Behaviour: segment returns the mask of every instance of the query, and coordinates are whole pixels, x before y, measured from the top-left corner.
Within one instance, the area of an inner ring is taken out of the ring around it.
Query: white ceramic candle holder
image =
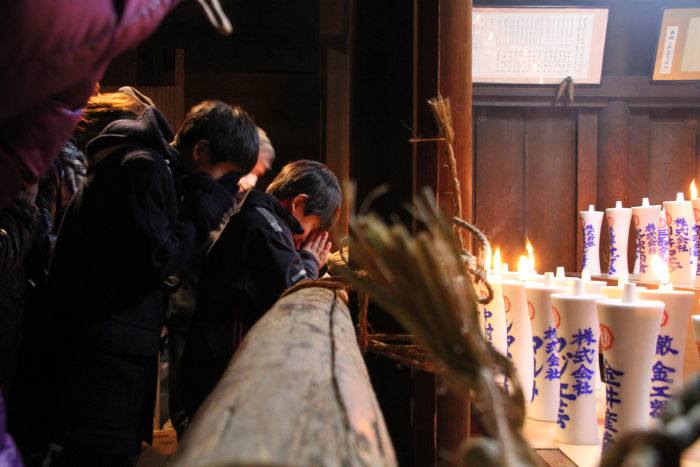
[[[683,194],[678,192],[676,201],[667,201],[663,203],[666,213],[666,220],[668,228],[668,264],[671,282],[676,285],[683,285],[687,286],[694,285],[695,278],[697,257],[692,255],[695,250],[695,223],[692,205],[690,201],[684,201]]]
[[[504,281],[507,280],[518,280],[520,276],[520,273],[516,271],[509,271],[509,267],[508,263],[502,263],[501,266],[500,275]]]
[[[607,286],[607,282],[601,281],[591,280],[591,276],[588,270],[584,269],[581,274],[581,278],[584,282],[585,286],[585,290],[587,294],[602,294],[601,289],[602,287]]]
[[[695,283],[696,287],[700,285],[700,261],[698,261],[698,254],[700,246],[700,198],[695,198],[691,200],[695,222],[694,229],[695,237],[694,250],[693,257],[695,258],[696,266],[696,270]]]
[[[600,287],[600,293],[604,295],[608,298],[622,298],[624,290],[624,286],[629,282],[627,276],[623,276],[618,279],[617,285],[611,286],[607,285]],[[636,293],[647,289],[646,287],[640,286],[636,286]]]
[[[698,351],[699,355],[700,353],[700,315],[693,315],[692,318],[693,328],[695,339],[696,347]]]
[[[481,329],[482,333],[487,341],[491,344],[496,351],[505,357],[507,354],[507,337],[505,309],[502,288],[502,280],[500,276],[489,272],[487,277],[493,291],[493,297],[490,303],[483,305],[479,305],[479,313]],[[487,292],[482,283],[478,291],[482,297],[487,297]]]
[[[639,292],[640,297],[644,299],[662,301],[665,305],[657,338],[655,356],[652,363],[651,389],[649,411],[651,417],[658,418],[662,413],[670,398],[682,388],[683,382],[683,370],[685,342],[694,296],[694,292],[673,290],[671,286],[662,285],[659,289]]]
[[[579,212],[581,218],[582,228],[583,248],[582,269],[587,269],[592,274],[597,275],[601,274],[600,259],[600,239],[601,227],[604,214],[602,211],[595,211],[594,206],[590,204],[588,210]]]
[[[659,217],[661,208],[660,205],[649,205],[649,198],[644,198],[641,206],[632,207],[632,224],[635,231],[637,250],[639,280],[646,281],[658,281],[659,279],[650,264],[652,256],[659,254],[658,247],[658,231]]]
[[[556,440],[568,444],[597,444],[599,439],[596,415],[595,380],[598,365],[599,325],[595,302],[605,296],[585,294],[585,283],[579,279],[574,282],[573,293],[555,294],[551,296],[553,305],[560,313],[560,326],[557,331],[558,335],[566,341],[561,353],[562,364],[560,386],[560,398],[557,423]]]
[[[545,421],[556,421],[559,402],[559,389],[561,364],[559,352],[564,343],[557,335],[560,319],[558,311],[552,307],[551,294],[556,293],[563,293],[570,289],[563,287],[557,287],[552,272],[545,273],[544,283],[527,283],[525,288],[532,328],[534,360],[534,381],[532,402],[528,416],[533,419]]]
[[[622,208],[622,203],[618,201],[615,208],[609,208],[605,210],[608,227],[610,243],[608,275],[611,277],[617,277],[621,274],[629,274],[627,250],[628,243],[629,229],[632,213],[631,208]]]
[[[508,357],[513,362],[518,380],[523,392],[524,399],[527,403],[532,401],[533,378],[534,372],[534,361],[532,332],[527,300],[525,290],[525,283],[518,281],[503,281],[502,285],[506,316],[506,321],[508,337]]]
[[[556,267],[555,282],[556,286],[569,287],[573,287],[574,281],[572,278],[567,278],[564,267],[561,266]]]
[[[630,431],[649,428],[649,397],[651,385],[652,361],[655,352],[657,335],[664,307],[664,303],[659,301],[639,300],[636,296],[635,284],[628,283],[624,287],[623,297],[619,299],[605,299],[595,302],[600,324],[600,337],[601,347],[604,357],[604,374],[606,386],[606,411],[603,440],[603,448],[608,447],[623,435]]]

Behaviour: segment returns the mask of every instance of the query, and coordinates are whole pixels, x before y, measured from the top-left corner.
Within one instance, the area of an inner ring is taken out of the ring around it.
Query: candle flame
[[[696,199],[698,197],[698,193],[696,185],[694,178],[691,182],[690,186],[691,200],[694,199]]]
[[[670,282],[668,267],[660,256],[655,254],[651,258],[650,265],[655,274],[659,280],[660,284],[666,284]]]
[[[524,274],[528,272],[529,272],[529,264],[528,259],[526,256],[522,255],[519,258],[518,265],[517,269],[519,273]]]
[[[501,252],[500,247],[497,247],[493,256],[493,265],[492,269],[496,272],[498,273],[502,271]]]
[[[491,268],[492,262],[492,257],[493,255],[491,249],[489,248],[486,252],[486,258],[485,256],[484,266],[487,270]]]
[[[528,259],[529,271],[530,272],[534,273],[536,271],[535,268],[534,249],[531,243],[527,237],[526,242],[526,247],[525,247],[528,255]]]

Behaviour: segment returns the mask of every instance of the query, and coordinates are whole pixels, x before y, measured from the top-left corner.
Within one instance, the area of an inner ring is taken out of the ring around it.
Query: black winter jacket
[[[89,170],[87,183],[68,211],[57,244],[48,287],[56,303],[52,319],[54,336],[53,349],[59,359],[55,365],[58,401],[55,441],[82,449],[119,455],[137,454],[142,439],[149,440],[155,393],[155,366],[169,289],[165,281],[184,266],[232,204],[237,182],[227,177],[230,189],[199,173],[182,178],[182,200],[178,199],[170,166],[179,161],[179,154],[168,144],[174,136],[163,116],[152,107],[137,120],[122,120],[112,123],[88,145]]]
[[[236,349],[249,329],[280,297],[284,290],[302,280],[318,278],[319,264],[310,252],[295,249],[293,234],[302,232],[300,224],[279,202],[274,196],[253,190],[248,196],[240,212],[232,217],[206,257],[198,288],[196,309],[193,315],[183,358],[183,370],[186,404],[191,415],[215,385]]]
[[[6,390],[14,374],[21,336],[21,323],[25,285],[25,276],[24,261],[32,246],[38,221],[38,210],[23,200],[19,200],[0,211],[0,387]]]

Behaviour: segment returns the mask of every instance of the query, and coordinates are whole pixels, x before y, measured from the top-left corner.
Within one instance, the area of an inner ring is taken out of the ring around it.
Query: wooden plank
[[[631,206],[640,206],[643,197],[649,197],[650,175],[649,157],[650,135],[650,119],[648,111],[635,111],[630,114],[630,135],[634,135],[630,139],[630,159],[628,169],[628,178],[627,203]],[[649,199],[652,204],[660,204],[661,199]]]
[[[576,467],[576,464],[569,459],[561,450],[557,449],[540,449],[535,451],[542,460],[546,466],[550,467]]]
[[[643,197],[649,197],[649,114],[647,110],[630,112],[630,146],[627,183],[628,181],[626,207],[641,206]],[[628,249],[628,257],[630,261],[630,267],[633,267],[636,256],[636,234],[633,222],[630,226]],[[662,200],[650,199],[652,204],[659,204]]]
[[[326,51],[326,134],[325,163],[336,175],[343,186],[350,181],[349,170],[349,97],[349,72],[350,64],[348,55],[328,47]],[[339,220],[335,228],[336,232],[341,236],[347,234],[349,200],[344,198]]]
[[[332,466],[397,465],[396,457],[361,354],[358,347],[353,323],[346,305],[328,289],[310,288],[301,290],[278,301],[249,332],[222,378],[196,415],[170,465],[175,466],[233,465],[323,465]]]
[[[610,102],[599,114],[598,147],[597,182],[597,205],[600,210],[615,206],[616,201],[626,202],[627,197],[628,171],[630,131],[629,126],[630,111],[626,103],[620,100]],[[609,235],[606,221],[604,219],[601,234],[601,272],[607,272],[609,257]]]
[[[564,266],[568,272],[576,268],[576,174],[576,118],[569,113],[534,112],[526,113],[525,124],[525,207],[526,233],[536,250],[536,266],[539,271],[553,271],[556,266]]]
[[[524,147],[525,118],[523,112],[508,112],[480,109],[475,112],[475,221],[477,226],[484,231],[493,246],[501,246],[503,259],[514,270],[517,266],[517,258],[524,252],[525,230],[525,170]]]
[[[684,192],[687,198],[689,194],[689,185],[696,172],[696,159],[697,131],[693,116],[675,113],[673,114],[651,115],[649,134],[650,138],[649,188],[654,199],[662,201],[675,199],[675,194],[680,191]]]
[[[577,117],[577,168],[576,173],[577,181],[576,185],[577,189],[576,199],[577,207],[577,211],[587,210],[590,204],[596,204],[596,182],[597,160],[597,132],[598,126],[597,113],[589,111],[580,111]],[[581,270],[582,260],[582,233],[580,228],[577,228],[577,243],[576,270]],[[580,227],[579,221],[577,215],[577,226]]]

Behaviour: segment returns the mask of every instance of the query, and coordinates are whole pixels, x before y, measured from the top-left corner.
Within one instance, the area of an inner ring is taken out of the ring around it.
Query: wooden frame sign
[[[516,8],[474,7],[472,16],[473,52],[472,74],[474,83],[547,84],[557,84],[570,76],[576,84],[600,84],[608,16],[608,9],[580,8],[536,8],[524,7]]]
[[[653,80],[700,80],[700,8],[692,9],[665,9],[660,31],[653,76]]]

